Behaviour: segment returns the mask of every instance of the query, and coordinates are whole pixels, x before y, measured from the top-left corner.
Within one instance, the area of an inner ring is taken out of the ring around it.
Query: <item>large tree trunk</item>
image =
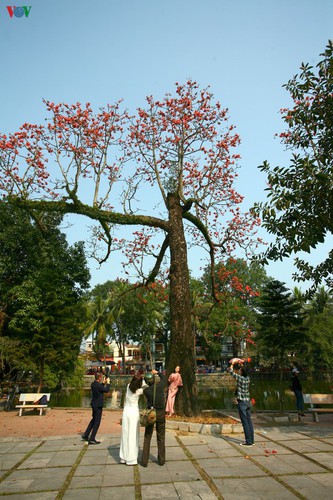
[[[197,388],[195,372],[195,335],[191,326],[191,312],[190,285],[187,254],[187,249],[184,231],[181,206],[179,196],[172,194],[168,194],[169,212],[169,220],[170,224],[169,235],[171,265],[170,268],[170,322],[171,330],[169,358],[167,364],[167,374],[173,372],[176,366],[180,366],[183,383],[183,387],[176,397],[176,411],[178,414],[190,416],[197,414],[199,410],[197,400]]]

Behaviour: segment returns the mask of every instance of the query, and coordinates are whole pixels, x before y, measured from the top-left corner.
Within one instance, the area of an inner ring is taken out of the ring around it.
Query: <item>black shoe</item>
[[[141,462],[140,465],[143,467],[147,468],[147,464],[145,464]]]
[[[82,437],[83,440],[88,441],[89,439],[89,437],[83,434]]]
[[[89,440],[88,442],[89,446],[91,444],[95,445],[100,444],[100,441],[94,440]]]

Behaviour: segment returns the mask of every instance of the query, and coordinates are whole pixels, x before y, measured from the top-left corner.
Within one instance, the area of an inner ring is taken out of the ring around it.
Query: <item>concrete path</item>
[[[79,436],[41,438],[0,438],[0,495],[12,500],[51,500],[55,499],[80,500],[110,499],[114,500],[199,499],[206,500],[217,499],[271,499],[287,500],[297,498],[313,500],[320,498],[333,498],[333,426],[313,425],[294,425],[270,427],[255,424],[256,445],[248,449],[239,445],[244,435],[206,435],[168,430],[166,435],[167,461],[163,467],[158,466],[155,433],[152,442],[151,457],[147,468],[119,464],[120,435],[100,435],[101,445],[89,446],[82,441]]]

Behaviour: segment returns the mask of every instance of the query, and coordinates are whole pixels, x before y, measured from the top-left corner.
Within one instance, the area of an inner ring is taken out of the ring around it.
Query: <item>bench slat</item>
[[[48,407],[48,405],[38,404],[31,404],[33,405],[28,404],[24,404],[22,405],[17,405],[14,407],[19,408],[33,408]]]
[[[20,402],[25,402],[23,401],[30,402],[34,402],[39,400],[42,396],[46,396],[48,401],[49,401],[50,397],[50,393],[21,393],[19,399]]]
[[[323,412],[329,413],[333,413],[333,408],[310,408],[306,410],[310,412],[325,413]]]
[[[304,402],[308,403],[309,404],[333,404],[333,394],[304,394],[303,396]]]

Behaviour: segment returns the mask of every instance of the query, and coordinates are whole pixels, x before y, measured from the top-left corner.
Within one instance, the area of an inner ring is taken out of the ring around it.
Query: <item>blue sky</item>
[[[282,87],[299,69],[302,61],[316,64],[329,39],[333,37],[333,0],[107,0],[24,0],[14,4],[18,6],[31,6],[28,16],[10,17],[6,6],[15,5],[8,0],[0,0],[0,53],[1,57],[0,102],[0,133],[14,131],[24,122],[41,123],[45,116],[42,98],[57,102],[90,102],[96,108],[123,98],[127,108],[134,112],[137,107],[144,105],[145,96],[151,94],[160,98],[167,92],[173,92],[175,81],[182,83],[191,78],[203,86],[209,85],[217,100],[229,110],[230,122],[235,124],[242,141],[238,191],[245,196],[245,206],[250,206],[256,201],[264,199],[265,179],[257,168],[265,159],[275,165],[287,163],[288,157],[274,134],[284,129],[278,110],[290,103],[288,94]],[[293,268],[291,260],[280,264],[271,264],[267,270],[270,275],[285,282],[291,288],[296,285],[291,279]],[[91,261],[92,285],[115,277],[120,273],[116,260],[111,264],[105,264],[99,271]],[[82,227],[70,231],[70,241],[82,238]],[[198,275],[199,263],[192,260],[189,264],[194,275]]]

